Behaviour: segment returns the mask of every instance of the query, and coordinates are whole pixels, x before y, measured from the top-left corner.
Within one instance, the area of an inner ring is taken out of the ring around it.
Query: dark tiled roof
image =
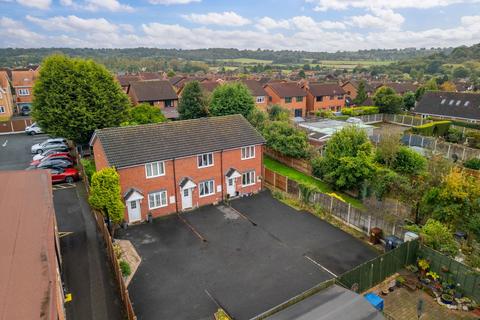
[[[122,87],[130,85],[131,82],[142,80],[140,76],[138,75],[129,74],[125,75],[117,75],[117,79],[120,84]]]
[[[309,86],[309,90],[312,94],[314,96],[325,96],[338,95],[342,95],[346,93],[342,87],[335,83],[326,83],[322,84],[316,83],[311,83]]]
[[[110,165],[119,168],[143,164],[150,162],[182,157],[251,145],[264,144],[264,139],[250,124],[242,115],[229,115],[231,116],[213,117],[145,125],[109,128],[95,131],[96,138],[100,139],[107,158]]]
[[[201,89],[209,93],[213,92],[214,91],[216,87],[217,87],[222,83],[220,83],[216,81],[203,81],[199,83],[201,84],[200,85]]]
[[[162,79],[160,73],[156,72],[141,72],[140,75],[141,79],[144,80],[158,80]]]
[[[242,80],[242,81],[248,88],[254,97],[255,96],[267,96],[267,94],[263,88],[262,84],[259,81],[251,79],[252,80]]]
[[[142,192],[139,190],[135,188],[132,188],[128,189],[126,193],[125,192],[123,199],[124,197],[124,200],[128,199],[134,192],[136,192],[142,195],[143,197],[143,192]]]
[[[178,111],[177,108],[173,107],[167,107],[162,109],[161,110],[163,115],[168,119],[176,119],[180,116]]]
[[[351,83],[357,90],[361,81],[354,80],[350,80],[346,82],[342,85],[342,87],[346,85],[347,83]],[[365,85],[365,88],[366,92],[372,92],[374,91],[374,87],[366,81],[364,81]]]
[[[273,83],[271,82],[266,85],[270,87],[277,93],[277,94],[280,98],[299,96],[306,96],[306,92],[295,83],[293,82],[277,82]]]
[[[175,86],[182,80],[186,78],[183,76],[174,76],[169,79],[169,80],[172,85]]]
[[[149,80],[147,81],[139,81],[131,83],[130,91],[134,94],[139,102],[148,101],[156,101],[178,99],[178,97],[175,91],[169,81],[165,80]]]
[[[417,86],[411,83],[397,83],[394,82],[390,83],[386,83],[378,86],[377,88],[379,88],[381,86],[385,86],[389,87],[393,89],[399,94],[403,94],[409,91],[414,92],[416,91],[417,87]]]
[[[480,120],[480,94],[470,93],[446,92],[426,92],[415,108],[416,113],[433,115],[471,119],[475,119]]]

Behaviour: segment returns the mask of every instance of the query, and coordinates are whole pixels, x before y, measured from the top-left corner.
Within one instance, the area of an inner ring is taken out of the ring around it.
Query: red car
[[[30,164],[30,166],[37,166],[43,161],[45,161],[51,159],[63,159],[70,160],[73,164],[75,159],[67,152],[61,152],[57,153],[51,154],[39,160],[33,160]]]
[[[79,180],[79,173],[77,169],[73,168],[52,168],[48,170],[50,170],[52,179],[52,183],[61,182],[71,183],[75,181]]]

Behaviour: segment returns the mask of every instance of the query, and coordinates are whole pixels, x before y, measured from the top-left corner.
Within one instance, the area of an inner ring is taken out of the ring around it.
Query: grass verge
[[[337,198],[359,209],[365,209],[365,207],[361,201],[347,195],[341,193],[335,192],[333,190],[329,185],[322,181],[311,176],[305,174],[287,166],[265,155],[264,158],[264,163],[265,167],[282,175],[288,177],[288,178],[297,182],[313,187],[320,192],[328,194]]]

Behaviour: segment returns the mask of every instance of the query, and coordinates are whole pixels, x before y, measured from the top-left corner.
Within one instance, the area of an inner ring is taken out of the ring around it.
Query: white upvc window
[[[215,193],[214,184],[214,180],[207,180],[209,181],[204,181],[199,183],[199,196],[202,197],[208,196],[213,194]]]
[[[243,187],[253,185],[255,184],[255,171],[249,171],[242,174],[242,185]]]
[[[256,103],[264,103],[265,101],[265,96],[257,96],[256,99]]]
[[[197,160],[198,168],[208,167],[213,166],[214,162],[213,157],[213,153],[208,153],[200,155],[197,156]]]
[[[167,191],[157,191],[159,192],[154,192],[149,194],[148,196],[149,204],[149,208],[150,210],[167,206]]]
[[[162,161],[157,161],[159,162],[154,162],[145,164],[146,177],[148,178],[152,178],[165,175],[165,169],[164,162]]]
[[[4,106],[0,106],[0,113],[5,113],[5,107]]]
[[[246,147],[242,147],[241,152],[241,159],[243,160],[248,159],[255,158],[255,146],[250,146]]]
[[[17,91],[19,96],[26,96],[30,94],[29,90],[27,89],[18,89],[18,91]]]

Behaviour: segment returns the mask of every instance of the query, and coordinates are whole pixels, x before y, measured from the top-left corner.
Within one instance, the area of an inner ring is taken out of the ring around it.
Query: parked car
[[[50,169],[52,179],[52,183],[61,182],[71,183],[75,181],[79,180],[79,173],[77,169],[73,168],[64,168],[54,167]]]
[[[59,149],[64,151],[68,151],[69,149],[68,145],[67,144],[66,139],[62,138],[54,138],[52,139],[48,139],[41,143],[36,144],[31,147],[31,153],[35,154],[41,154],[45,151],[52,149]]]
[[[25,128],[25,132],[29,135],[32,135],[39,134],[43,133],[42,129],[40,128],[36,122],[35,122]]]
[[[73,163],[75,163],[75,159],[71,156],[70,156],[68,152],[63,152],[61,153],[54,153],[47,156],[42,159],[38,160],[34,160],[29,164],[32,166],[37,166],[41,163],[43,163],[46,161],[54,159],[57,159],[69,161]]]
[[[22,116],[26,116],[30,115],[31,111],[31,107],[29,106],[22,106],[20,112],[20,113]]]
[[[36,167],[36,168],[41,169],[47,169],[55,167],[62,168],[66,168],[73,167],[73,162],[69,160],[61,159],[46,159],[46,160],[39,163]]]
[[[35,154],[33,157],[32,161],[42,160],[44,158],[51,155],[57,155],[55,154],[62,155],[69,155],[71,154],[67,151],[63,151],[62,149],[51,149],[47,151],[46,151],[41,154]]]

